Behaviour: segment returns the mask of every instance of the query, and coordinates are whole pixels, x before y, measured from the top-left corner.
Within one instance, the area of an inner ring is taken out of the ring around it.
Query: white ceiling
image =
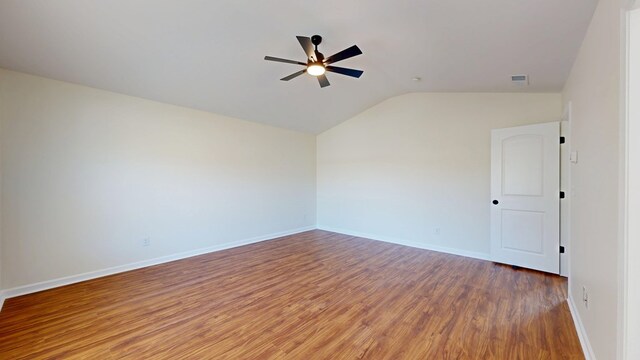
[[[219,0],[120,0],[98,1],[76,0],[0,0],[0,67],[287,128],[318,134],[387,98],[404,93],[420,91],[491,92],[525,91],[536,92],[556,92],[562,89],[598,0],[474,0],[462,2],[446,0],[336,0],[314,1],[286,0],[277,1]],[[281,77],[300,70],[300,66],[263,61],[265,55],[304,61],[306,56],[294,36],[320,34],[324,39],[319,49],[326,57],[356,43],[364,54],[334,65],[365,70],[360,80],[329,73],[330,87],[322,89],[311,75],[303,75],[289,82],[278,81]],[[510,85],[510,74],[529,74],[531,85],[523,90]],[[423,78],[419,83],[411,80],[416,76]]]

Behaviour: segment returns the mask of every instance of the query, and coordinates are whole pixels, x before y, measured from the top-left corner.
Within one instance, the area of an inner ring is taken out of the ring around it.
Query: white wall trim
[[[210,247],[193,250],[132,263],[94,271],[84,273],[12,288],[0,291],[0,310],[5,299],[50,289],[71,284],[119,273],[151,266],[196,256],[228,249],[274,239],[307,231],[314,230],[316,226],[308,226],[246,239],[222,244],[215,245]]]
[[[588,338],[587,334],[580,317],[575,303],[570,293],[567,302],[578,336],[586,360],[596,360],[595,355]]]
[[[320,225],[318,225],[318,229],[347,235],[365,238],[373,240],[396,244],[444,253],[461,256],[483,260],[490,260],[490,255],[486,253],[476,252],[430,244],[424,243],[420,243],[408,240],[388,237],[379,235],[343,229]]]

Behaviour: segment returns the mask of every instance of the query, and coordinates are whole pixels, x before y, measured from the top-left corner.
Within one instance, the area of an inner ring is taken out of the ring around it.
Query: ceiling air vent
[[[526,86],[530,85],[529,84],[529,82],[528,75],[521,74],[519,75],[512,75],[511,78],[512,84],[519,87]]]

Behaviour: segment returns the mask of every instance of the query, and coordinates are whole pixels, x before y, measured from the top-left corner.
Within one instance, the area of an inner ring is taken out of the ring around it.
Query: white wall
[[[572,166],[571,245],[570,286],[569,290],[571,299],[575,305],[579,319],[595,357],[599,359],[615,359],[617,355],[617,342],[619,243],[620,135],[621,3],[617,0],[600,0],[563,93],[563,103],[572,103],[572,149],[578,151],[578,163]],[[588,289],[588,309],[582,302],[582,286]]]
[[[5,289],[206,247],[308,227],[315,224],[315,136],[70,84],[0,69],[0,105],[2,109],[1,148],[2,182],[2,276]],[[151,238],[151,246],[142,247],[142,239]]]
[[[472,256],[487,257],[490,250],[490,129],[561,120],[562,115],[560,94],[529,94],[413,93],[389,99],[343,123],[319,135],[317,140],[318,192],[318,227],[362,235],[377,239],[405,243]]]

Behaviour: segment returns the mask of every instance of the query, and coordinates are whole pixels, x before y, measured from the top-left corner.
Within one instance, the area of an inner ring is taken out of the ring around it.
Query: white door
[[[491,189],[492,198],[491,211],[491,253],[492,261],[559,274],[559,201],[560,197],[559,180],[559,122],[492,130]]]

